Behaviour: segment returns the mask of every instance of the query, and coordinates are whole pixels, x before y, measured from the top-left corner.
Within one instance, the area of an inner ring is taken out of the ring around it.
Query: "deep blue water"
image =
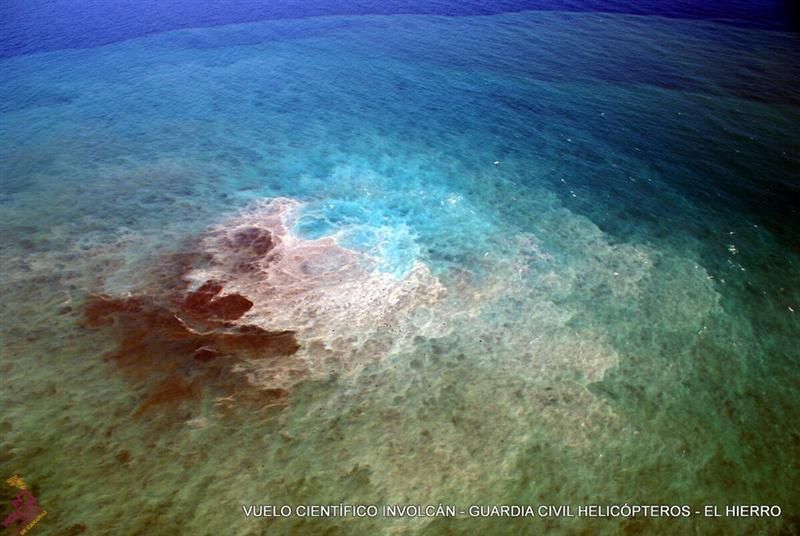
[[[199,3],[189,0],[158,1],[70,0],[4,0],[0,5],[0,57],[65,48],[98,46],[151,33],[183,28],[202,27],[276,19],[334,15],[403,14],[421,14],[455,16],[487,15],[528,10],[623,13],[693,19],[720,19],[739,26],[787,30],[797,30],[797,8],[792,0],[735,0],[700,2],[688,0],[497,0],[493,2],[441,0],[381,0],[269,1],[232,0],[216,3]]]
[[[271,4],[269,9],[234,3],[201,10],[187,3],[7,3],[3,3],[0,81],[0,475],[22,474],[50,513],[36,530],[88,534],[358,533],[491,534],[549,530],[558,533],[797,533],[800,510],[796,465],[800,455],[800,75],[798,43],[781,6],[767,3],[493,4]],[[778,519],[495,519],[245,519],[240,504],[341,503],[547,504],[778,504],[784,511]],[[293,332],[299,349],[289,356],[240,355],[220,345],[197,358],[189,336],[164,330],[175,317],[191,323],[180,294],[209,280],[253,302],[244,317],[194,330],[260,329]],[[117,317],[101,328],[89,325],[85,304],[100,293],[117,300],[152,300],[169,313],[149,330],[133,330],[142,314]],[[272,233],[271,255],[248,250],[253,232]]]

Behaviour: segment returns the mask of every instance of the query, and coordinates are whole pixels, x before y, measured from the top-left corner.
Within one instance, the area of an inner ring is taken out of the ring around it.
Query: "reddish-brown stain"
[[[144,386],[147,394],[133,415],[138,416],[159,407],[174,407],[184,401],[199,397],[206,388],[221,394],[228,395],[241,389],[259,390],[249,385],[241,374],[232,372],[232,366],[242,358],[259,359],[287,358],[300,349],[293,332],[288,331],[273,332],[251,325],[232,325],[229,321],[237,319],[253,306],[252,302],[239,294],[220,295],[224,288],[220,282],[208,281],[194,292],[161,300],[145,295],[119,297],[91,295],[85,305],[85,322],[88,327],[111,329],[119,344],[104,358],[117,364],[136,384]],[[271,403],[289,396],[281,390],[267,390],[254,396]]]
[[[210,280],[208,280],[195,291],[188,293],[183,303],[183,307],[186,312],[199,315],[203,315],[210,302],[221,292],[223,287],[221,283]]]
[[[274,246],[272,235],[268,230],[257,227],[247,227],[239,230],[233,235],[232,244],[233,248],[238,251],[247,250],[255,255],[262,256],[269,252]]]
[[[196,398],[199,394],[200,386],[196,385],[194,381],[189,381],[178,373],[174,372],[151,390],[147,397],[138,408],[134,414],[138,416],[157,406],[168,405],[172,405],[190,399]]]
[[[261,394],[265,399],[275,401],[284,399],[288,397],[290,393],[286,390],[281,388],[274,388],[272,389],[267,389],[262,391]]]
[[[114,315],[121,313],[136,313],[141,311],[142,305],[141,300],[135,298],[125,299],[116,299],[106,296],[91,296],[87,302],[85,308],[85,319],[89,327],[99,327],[112,324],[114,319]]]
[[[253,302],[246,298],[238,294],[230,294],[214,300],[209,303],[208,312],[211,317],[222,320],[236,320],[253,307]]]
[[[206,346],[202,346],[194,351],[192,355],[194,359],[205,362],[213,359],[221,355],[219,351],[211,347]]]
[[[257,326],[244,325],[233,328],[220,334],[213,339],[215,343],[223,352],[248,354],[252,357],[269,357],[273,355],[292,355],[300,348],[292,331],[274,332],[269,332]]]
[[[200,318],[224,320],[237,320],[253,306],[253,302],[237,293],[217,297],[223,288],[222,284],[209,280],[195,291],[188,294],[184,300],[182,306],[183,311],[192,316]]]
[[[124,449],[117,453],[115,457],[116,461],[121,464],[125,464],[129,462],[131,458],[129,451],[125,449]]]

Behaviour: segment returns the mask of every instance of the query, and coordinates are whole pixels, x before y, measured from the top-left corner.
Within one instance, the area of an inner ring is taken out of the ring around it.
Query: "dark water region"
[[[228,0],[224,2],[199,4],[189,0],[160,1],[68,0],[5,0],[0,6],[0,57],[67,48],[97,46],[152,33],[184,28],[201,27],[289,18],[344,15],[395,14],[413,14],[455,16],[488,15],[529,10],[619,13],[693,19],[719,19],[738,26],[794,31],[798,29],[797,3],[792,0],[734,0],[699,2],[688,0],[499,0],[490,2],[442,0],[360,0],[270,1]]]

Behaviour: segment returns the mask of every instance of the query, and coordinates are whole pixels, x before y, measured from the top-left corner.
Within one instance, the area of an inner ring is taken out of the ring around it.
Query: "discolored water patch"
[[[203,319],[234,320],[239,318],[253,306],[253,302],[237,293],[217,297],[223,288],[222,284],[214,281],[207,281],[198,289],[187,296],[183,303],[182,309],[186,314],[196,318]]]
[[[145,395],[135,412],[137,417],[156,409],[173,408],[208,395],[224,406],[235,406],[245,398],[257,400],[261,407],[286,403],[293,386],[308,378],[353,371],[408,346],[415,337],[431,330],[414,317],[434,305],[445,290],[421,263],[404,278],[378,272],[369,257],[339,245],[333,236],[310,241],[293,233],[292,224],[301,203],[279,197],[225,220],[180,250],[153,263],[143,288],[124,295],[94,294],[86,300],[84,314],[86,327],[111,331],[118,346],[104,357],[118,366]]]
[[[257,326],[232,324],[228,321],[239,318],[253,303],[237,293],[216,298],[222,290],[222,284],[209,281],[199,289],[189,293],[176,305],[174,300],[159,300],[147,294],[125,297],[90,295],[85,305],[85,323],[90,328],[109,328],[117,340],[117,347],[106,355],[105,359],[118,365],[133,382],[146,387],[146,396],[134,413],[137,417],[156,408],[176,406],[182,402],[200,397],[205,390],[218,396],[243,398],[242,390],[247,388],[249,398],[263,396],[271,403],[284,402],[289,392],[257,389],[249,385],[242,373],[233,369],[244,359],[289,359],[300,348],[292,331],[269,331]]]

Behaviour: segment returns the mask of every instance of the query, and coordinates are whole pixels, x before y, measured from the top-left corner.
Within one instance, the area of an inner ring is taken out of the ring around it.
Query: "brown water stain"
[[[237,399],[260,400],[273,405],[278,400],[285,400],[289,393],[279,389],[263,390],[250,385],[242,374],[233,371],[233,366],[244,359],[288,359],[300,348],[292,331],[272,332],[257,326],[231,324],[253,306],[252,302],[239,294],[220,296],[224,287],[220,282],[209,281],[193,292],[160,300],[146,294],[123,297],[92,295],[86,301],[84,318],[87,327],[109,329],[117,340],[117,347],[105,356],[106,360],[116,363],[131,381],[145,389],[146,396],[134,413],[137,417],[159,408],[176,407],[185,401],[199,398],[207,389],[221,397],[235,395]]]
[[[257,227],[246,227],[235,232],[231,241],[231,248],[239,252],[244,250],[256,256],[263,256],[273,249],[275,245],[272,235],[268,230]]]
[[[235,320],[239,318],[253,306],[253,302],[237,293],[217,297],[223,287],[221,283],[209,280],[195,291],[188,294],[181,305],[184,312],[196,318],[204,319]]]
[[[230,237],[226,239],[227,248],[236,258],[234,269],[241,272],[255,272],[259,270],[259,266],[265,266],[271,259],[270,252],[275,248],[277,239],[269,230],[254,226],[239,229]]]

